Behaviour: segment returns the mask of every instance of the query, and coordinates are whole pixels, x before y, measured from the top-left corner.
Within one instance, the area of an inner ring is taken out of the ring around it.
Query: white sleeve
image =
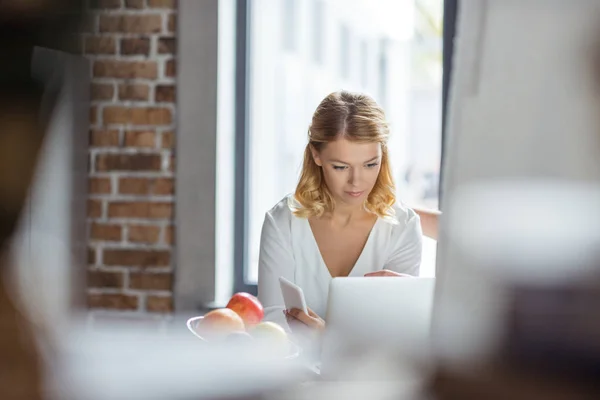
[[[391,245],[392,250],[384,268],[397,272],[415,276],[419,276],[422,253],[422,230],[419,217],[411,210],[410,216],[402,232],[397,236],[392,238],[393,242]]]
[[[294,260],[289,242],[277,226],[272,216],[267,213],[263,224],[260,245],[259,262],[258,285],[258,297],[265,310],[265,315],[264,320],[275,322],[281,325],[284,329],[290,330],[283,312],[285,308],[283,298],[280,287],[279,277],[283,277],[294,282]]]

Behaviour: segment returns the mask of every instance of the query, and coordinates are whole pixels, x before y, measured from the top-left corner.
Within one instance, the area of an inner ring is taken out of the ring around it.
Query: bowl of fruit
[[[226,307],[213,310],[202,316],[193,317],[187,320],[187,328],[197,338],[205,342],[228,342],[238,344],[251,344],[256,341],[268,345],[269,349],[283,355],[287,359],[299,357],[299,347],[291,341],[283,327],[272,321],[263,321],[264,311],[262,304],[255,296],[244,292],[236,294],[231,298]]]

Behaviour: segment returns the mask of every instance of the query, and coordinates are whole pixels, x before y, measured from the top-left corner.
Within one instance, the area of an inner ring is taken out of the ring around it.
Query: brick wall
[[[90,113],[90,146],[88,219],[89,231],[88,303],[91,308],[99,308],[163,313],[172,311],[174,184],[175,81],[175,46],[176,0],[90,0],[90,8],[83,40],[84,51],[92,63],[92,103]]]

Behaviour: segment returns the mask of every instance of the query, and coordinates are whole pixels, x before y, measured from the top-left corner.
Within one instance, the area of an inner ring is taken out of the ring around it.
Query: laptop
[[[401,351],[405,352],[427,350],[429,343],[429,336],[435,284],[435,278],[346,277],[333,279],[330,284],[326,318],[327,322],[322,344],[320,370],[322,375],[326,375],[344,363],[344,358],[358,354],[362,351]]]

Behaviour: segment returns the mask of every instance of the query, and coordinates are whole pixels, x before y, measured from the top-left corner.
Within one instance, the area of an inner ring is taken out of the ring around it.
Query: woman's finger
[[[368,273],[363,276],[367,277],[375,277],[386,276],[385,272],[383,271],[378,271],[374,272]]]
[[[308,314],[310,316],[314,318],[319,318],[319,317],[314,311],[309,308],[307,308]]]
[[[363,276],[368,277],[382,277],[380,276],[387,277],[410,277],[410,275],[396,272],[388,270],[380,270],[382,271],[377,271],[368,273]]]
[[[314,318],[306,314],[302,311],[297,309],[291,309],[290,311],[289,309],[289,314],[296,319],[306,325],[310,327],[314,327],[316,325],[315,322]]]
[[[295,318],[292,316],[284,312],[285,314],[286,321],[288,324],[289,326],[294,320],[295,322]]]

